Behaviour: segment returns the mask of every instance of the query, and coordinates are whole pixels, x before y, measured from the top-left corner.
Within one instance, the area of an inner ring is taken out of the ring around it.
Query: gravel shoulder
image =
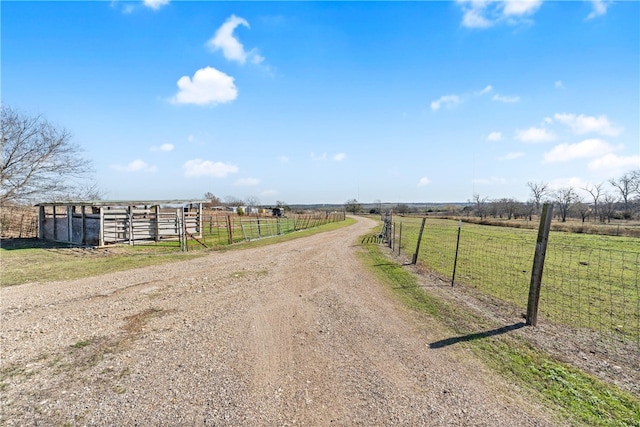
[[[418,317],[401,307],[357,260],[357,237],[372,229],[373,221],[359,217],[357,223],[346,228],[260,248],[214,253],[203,258],[77,280],[2,288],[1,292],[0,365],[1,425],[234,425],[403,425],[536,426],[557,425],[559,421],[531,402],[514,385],[488,370],[460,345],[430,350],[428,343],[451,337],[451,332],[434,321]]]

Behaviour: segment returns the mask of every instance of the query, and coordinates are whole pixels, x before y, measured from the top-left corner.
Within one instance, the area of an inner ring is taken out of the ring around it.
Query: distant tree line
[[[547,182],[527,182],[531,197],[525,202],[521,202],[513,198],[490,199],[475,193],[469,201],[468,212],[482,219],[489,217],[507,219],[514,219],[526,217],[530,219],[540,213],[541,208],[544,203],[552,203],[554,207],[554,212],[561,222],[566,222],[567,218],[577,218],[584,222],[588,220],[603,222],[609,222],[613,219],[629,219],[640,218],[640,169],[624,172],[621,176],[596,184],[589,184],[582,188],[587,195],[583,197],[579,195],[576,188],[569,186],[552,190]]]

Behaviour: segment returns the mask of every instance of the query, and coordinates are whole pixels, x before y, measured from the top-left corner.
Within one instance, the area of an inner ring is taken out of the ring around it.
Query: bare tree
[[[535,212],[538,213],[540,212],[541,203],[544,197],[550,194],[550,191],[547,183],[540,182],[540,183],[531,182],[527,182],[527,186],[530,188],[532,195],[533,203],[534,201]]]
[[[222,204],[222,203],[221,199],[216,196],[212,193],[211,192],[207,192],[204,194],[204,198],[207,199],[212,206],[218,206]]]
[[[565,188],[561,188],[554,192],[554,198],[555,202],[558,207],[562,222],[566,222],[566,218],[569,211],[573,203],[578,200],[578,196],[574,191],[573,187],[567,187]]]
[[[602,201],[600,205],[600,218],[601,222],[610,222],[615,212],[616,197],[609,193],[604,193],[602,197]]]
[[[91,163],[80,156],[81,147],[71,142],[71,134],[65,129],[56,127],[40,116],[30,117],[2,104],[0,113],[1,129],[0,139],[2,156],[0,163],[0,206],[9,203],[21,203],[46,200],[51,201],[65,200],[83,196],[83,192],[90,196],[100,195],[94,185],[90,184],[92,171]],[[86,193],[87,188],[95,190]]]
[[[583,188],[586,191],[591,195],[593,201],[593,205],[594,221],[598,218],[598,204],[600,199],[603,195],[603,189],[604,183],[599,183],[601,184],[591,185],[589,184]]]
[[[471,201],[474,205],[474,210],[476,215],[477,215],[481,218],[479,219],[484,219],[486,216],[487,204],[488,198],[486,197],[482,197],[478,194],[473,194],[473,197]]]
[[[345,210],[350,213],[355,214],[354,215],[362,210],[360,203],[355,199],[349,199],[345,204]]]
[[[609,182],[617,191],[619,193],[624,205],[624,211],[625,217],[629,217],[631,215],[629,207],[630,196],[639,191],[640,181],[640,172],[636,170],[625,173],[617,179],[610,179]]]
[[[587,204],[582,201],[578,201],[573,204],[572,209],[572,210],[578,214],[581,219],[582,223],[584,223],[587,218],[588,218],[592,211],[588,204]]]
[[[229,207],[236,207],[244,205],[246,203],[242,200],[234,196],[228,195],[224,197],[225,205]]]
[[[260,205],[260,199],[256,196],[249,196],[245,199],[247,206],[253,207],[256,207]]]

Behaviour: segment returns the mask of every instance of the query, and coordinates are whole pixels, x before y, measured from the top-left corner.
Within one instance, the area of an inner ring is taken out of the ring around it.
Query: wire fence
[[[316,227],[329,223],[346,220],[345,212],[319,212],[299,214],[292,214],[281,217],[240,216],[233,214],[213,212],[203,214],[202,242],[208,246],[217,246],[271,237]]]
[[[609,237],[552,232],[549,238],[542,280],[539,308],[539,316],[549,322],[569,327],[592,337],[594,343],[611,340],[640,349],[640,252],[637,238]],[[500,309],[510,315],[526,312],[537,235],[535,230],[520,229],[461,223],[449,220],[427,219],[417,260],[429,270],[438,274],[453,286],[477,289],[483,294],[500,301]],[[395,253],[412,256],[417,246],[421,218],[398,218],[394,223],[389,243]]]
[[[0,209],[0,237],[5,238],[30,238],[37,237],[38,227],[38,218],[37,209],[32,207],[14,206],[2,206]]]

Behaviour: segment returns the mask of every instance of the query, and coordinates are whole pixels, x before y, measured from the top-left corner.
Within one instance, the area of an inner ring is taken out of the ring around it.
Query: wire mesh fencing
[[[614,249],[600,246],[621,245],[626,248],[637,248],[637,239],[613,237],[606,239],[621,239],[609,241],[591,239],[586,235],[552,232],[549,240],[542,279],[539,316],[554,324],[565,325],[592,337],[594,343],[605,339],[617,341],[640,349],[640,251]],[[417,260],[429,270],[438,274],[451,285],[477,289],[483,294],[502,301],[500,310],[508,310],[510,315],[526,312],[536,240],[536,231],[524,229],[459,223],[451,220],[427,219]],[[394,230],[391,245],[394,252],[411,257],[416,250],[421,218],[402,218],[394,221]]]
[[[254,240],[271,237],[316,227],[333,222],[343,221],[346,217],[344,212],[312,212],[303,214],[293,214],[282,217],[239,216],[235,214],[221,213],[205,214],[203,220],[203,229],[204,235],[203,240],[207,245],[216,246]]]

